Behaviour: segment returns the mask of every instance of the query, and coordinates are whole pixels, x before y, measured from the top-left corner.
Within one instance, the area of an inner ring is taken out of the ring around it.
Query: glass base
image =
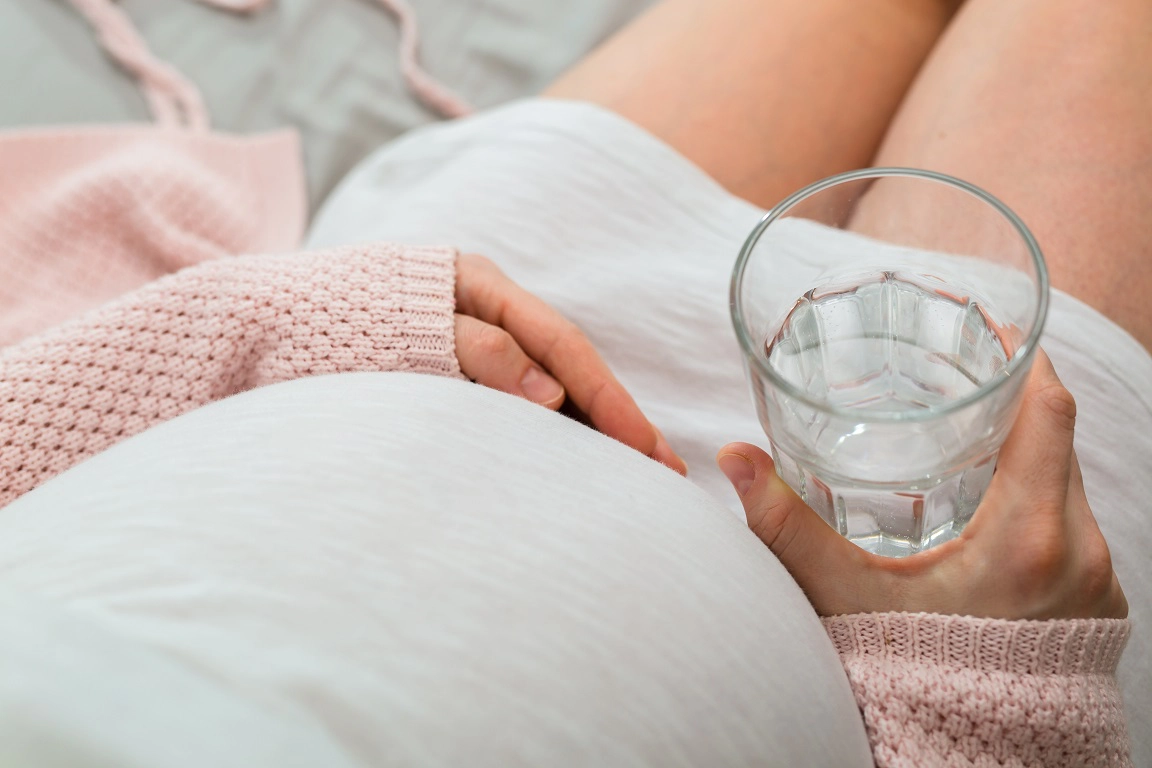
[[[991,480],[996,460],[996,453],[965,469],[900,487],[879,489],[823,480],[814,469],[802,466],[773,446],[773,455],[779,475],[833,528],[866,551],[889,557],[904,557],[943,543],[958,536],[970,520]]]
[[[966,521],[950,521],[925,537],[914,541],[908,537],[901,537],[877,532],[871,535],[847,536],[856,545],[871,553],[888,557],[904,557],[919,552],[957,537],[964,527]]]

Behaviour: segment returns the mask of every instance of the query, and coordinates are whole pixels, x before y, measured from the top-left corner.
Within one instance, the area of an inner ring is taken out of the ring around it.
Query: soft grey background
[[[409,129],[438,119],[408,94],[397,65],[398,25],[374,0],[277,0],[266,10],[247,17],[209,8],[191,0],[123,0],[119,5],[130,15],[156,55],[176,67],[202,88],[215,128],[244,133],[291,125],[302,131],[311,202],[316,206],[347,171],[375,147]],[[480,108],[536,93],[654,0],[409,0],[420,23],[422,60],[428,71]],[[133,80],[101,52],[91,29],[66,0],[0,0],[0,129],[46,125],[150,120],[148,109]]]

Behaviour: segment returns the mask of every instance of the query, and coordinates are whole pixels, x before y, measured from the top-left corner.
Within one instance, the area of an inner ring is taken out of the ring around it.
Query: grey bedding
[[[178,68],[202,89],[216,128],[244,133],[293,124],[301,131],[312,204],[317,205],[348,170],[375,147],[409,129],[438,119],[408,95],[397,66],[397,25],[373,0],[277,0],[270,8],[249,18],[207,8],[192,0],[122,0],[120,5],[133,19],[156,54]],[[475,105],[485,107],[533,94],[654,0],[410,0],[422,28],[422,60],[428,70]],[[148,110],[133,82],[102,54],[90,29],[65,0],[0,0],[0,129],[29,126],[149,120]]]

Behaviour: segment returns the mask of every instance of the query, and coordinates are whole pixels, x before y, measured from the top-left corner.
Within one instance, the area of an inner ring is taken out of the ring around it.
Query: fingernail
[[[522,391],[529,400],[544,405],[551,405],[564,396],[564,390],[561,384],[538,368],[534,366],[527,370],[520,383]]]
[[[737,454],[724,454],[718,458],[717,463],[719,467],[734,487],[738,495],[743,496],[749,490],[755,479],[755,467],[745,458]]]

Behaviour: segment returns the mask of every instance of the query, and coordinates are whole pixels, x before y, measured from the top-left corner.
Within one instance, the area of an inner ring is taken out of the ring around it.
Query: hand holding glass
[[[742,247],[731,282],[731,308],[758,414],[771,443],[777,470],[793,489],[835,529],[871,553],[906,556],[955,537],[973,514],[994,471],[997,452],[1011,427],[1047,310],[1048,282],[1043,258],[1031,233],[1007,207],[977,187],[944,175],[909,169],[870,169],[828,178],[790,196],[765,216]]]

